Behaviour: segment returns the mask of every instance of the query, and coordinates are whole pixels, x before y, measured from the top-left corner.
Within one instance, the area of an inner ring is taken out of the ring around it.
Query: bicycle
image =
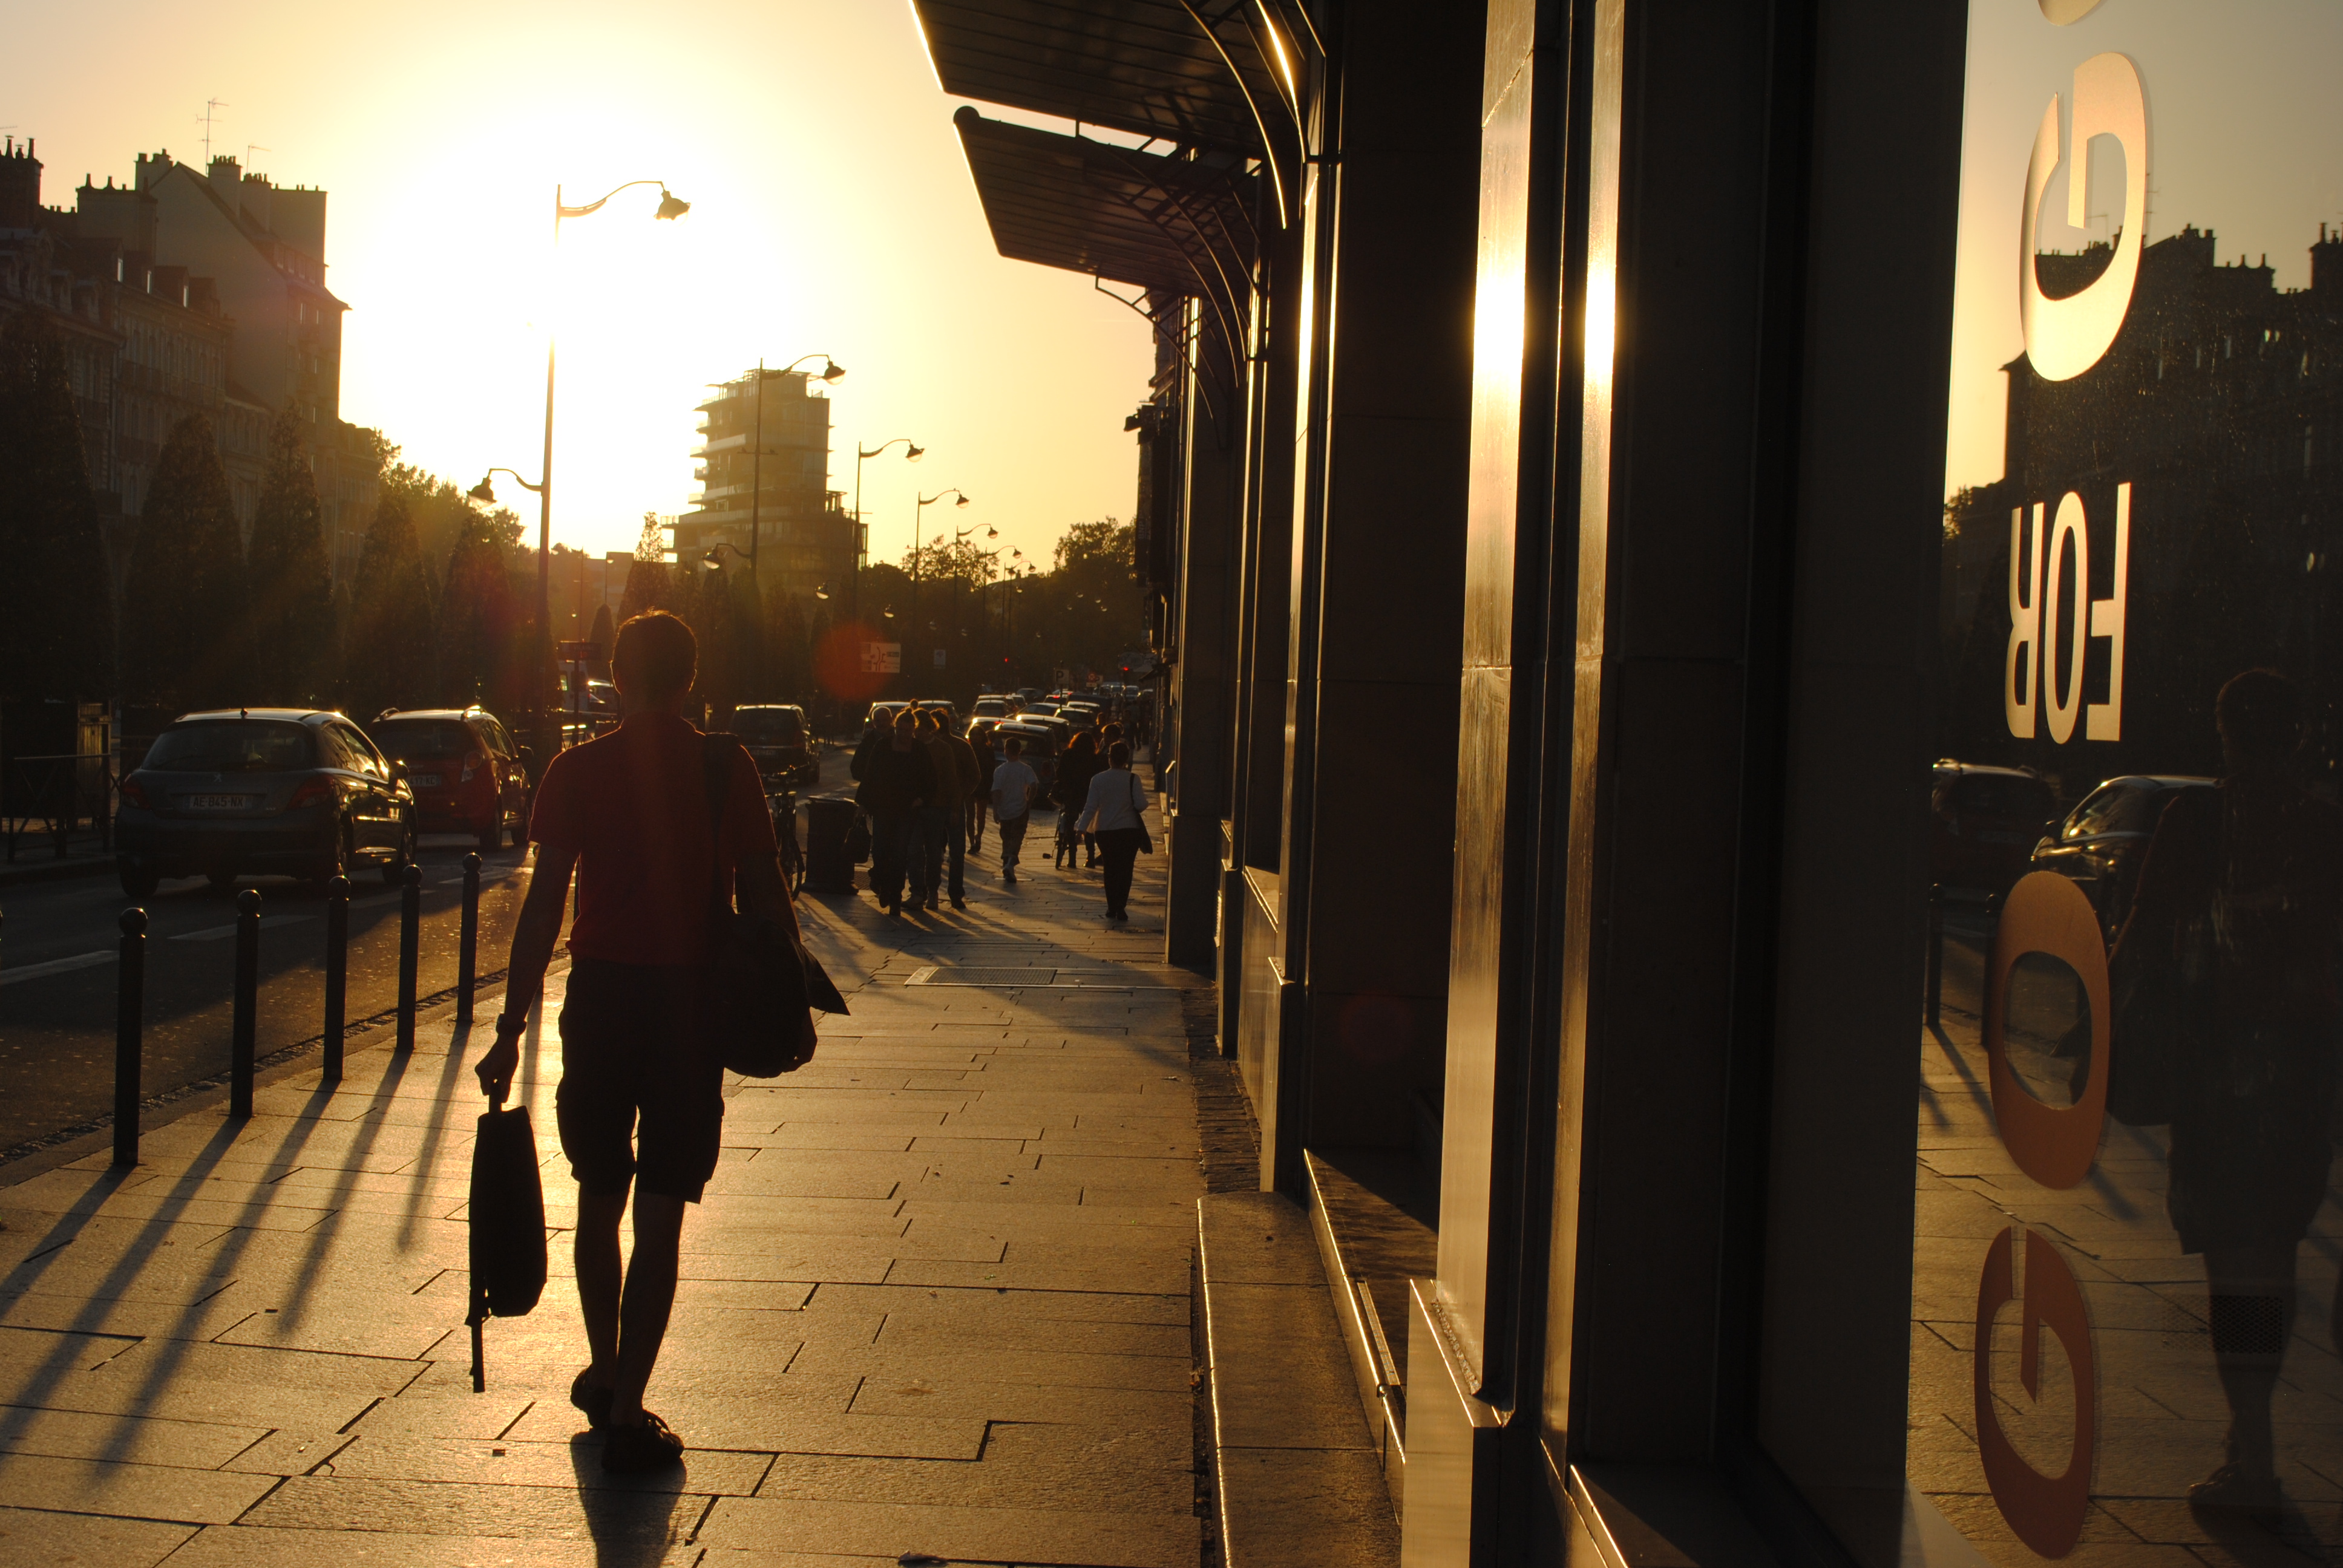
[[[795,791],[787,789],[767,796],[768,807],[772,818],[782,879],[792,899],[798,896],[804,883],[806,874],[803,851],[798,834],[798,805]]]

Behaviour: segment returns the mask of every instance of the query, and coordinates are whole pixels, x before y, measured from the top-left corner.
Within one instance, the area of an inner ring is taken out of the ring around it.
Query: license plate
[[[442,782],[442,775],[435,773],[412,775],[411,781],[414,785],[420,788],[438,788]]]
[[[196,795],[184,798],[186,808],[196,810],[239,810],[251,809],[255,801],[255,797],[241,795]]]

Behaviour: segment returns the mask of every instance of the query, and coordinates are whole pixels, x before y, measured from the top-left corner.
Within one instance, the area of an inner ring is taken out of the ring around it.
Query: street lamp
[[[847,373],[829,354],[817,353],[801,356],[781,372],[769,373],[761,357],[756,371],[757,390],[753,433],[749,448],[752,461],[749,547],[746,554],[752,578],[756,575],[760,533],[761,458],[764,454],[761,434],[763,393],[769,374],[788,376],[809,359],[821,358],[825,364],[819,378],[832,386]]]
[[[956,487],[940,490],[934,496],[917,498],[915,508],[915,523],[912,538],[913,555],[910,613],[916,627],[917,600],[921,562],[920,541],[921,535],[921,519],[925,506],[939,502],[948,496],[958,498],[954,505],[962,509],[970,504],[970,497]]]
[[[549,638],[549,576],[550,556],[549,518],[552,484],[556,357],[555,335],[548,329],[546,404],[540,484],[523,485],[539,497],[540,511],[537,613],[539,634]],[[554,239],[557,249],[563,219],[587,216],[601,209],[613,196],[634,186],[657,185],[662,196],[654,216],[656,220],[675,220],[689,211],[690,204],[674,196],[660,179],[641,179],[624,183],[593,202],[575,206],[564,204],[561,187],[557,185],[554,210]],[[547,729],[550,706],[541,667],[533,684],[538,696],[534,729],[543,759],[537,765],[541,768],[553,753]]]
[[[859,613],[859,571],[863,550],[863,527],[860,496],[862,463],[868,459],[880,455],[900,442],[906,447],[906,461],[916,463],[924,456],[925,449],[907,437],[891,438],[867,451],[861,447],[858,438],[854,510],[853,518],[857,531],[849,594],[849,617],[853,619]]]

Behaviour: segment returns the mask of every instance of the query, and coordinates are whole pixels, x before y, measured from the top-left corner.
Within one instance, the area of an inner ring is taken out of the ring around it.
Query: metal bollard
[[[1937,1026],[1940,1017],[1944,946],[1944,889],[1942,884],[1932,884],[1928,897],[1927,936],[1925,990],[1926,1022],[1932,1027]]]
[[[475,851],[467,855],[464,861],[463,899],[460,920],[458,989],[455,1021],[459,1028],[473,1023],[480,882],[481,857]]]
[[[114,1164],[117,1167],[136,1166],[138,1160],[143,1043],[144,969],[148,918],[144,909],[134,907],[124,911],[117,921],[121,936],[117,992]]]
[[[253,1115],[256,1048],[258,943],[262,894],[249,887],[237,893],[238,918],[236,921],[231,1060],[230,1117],[237,1120]]]
[[[404,1051],[414,1048],[418,956],[421,873],[419,867],[411,864],[406,868],[403,878],[396,1049]]]
[[[336,876],[329,884],[327,910],[327,933],[325,1004],[322,1034],[324,1082],[339,1083],[344,1074],[344,1034],[346,1026],[347,941],[351,884],[347,876]]]

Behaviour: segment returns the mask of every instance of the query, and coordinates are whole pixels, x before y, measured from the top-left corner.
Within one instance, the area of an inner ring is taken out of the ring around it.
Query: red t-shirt
[[[677,715],[649,711],[628,716],[617,730],[558,755],[545,771],[532,811],[529,837],[543,847],[578,853],[578,910],[568,942],[572,956],[640,965],[689,966],[704,960],[709,902],[711,846],[701,732]],[[734,867],[749,856],[773,854],[778,845],[756,766],[746,751],[734,744],[720,839],[721,885],[729,898]]]

